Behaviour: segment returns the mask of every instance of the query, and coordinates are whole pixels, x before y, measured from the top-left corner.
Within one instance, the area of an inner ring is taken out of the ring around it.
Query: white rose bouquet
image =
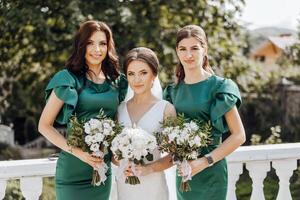
[[[154,136],[148,133],[144,130],[140,128],[127,128],[127,127],[122,130],[122,132],[116,136],[112,142],[111,149],[115,156],[117,160],[120,160],[120,171],[123,171],[130,162],[137,165],[145,165],[145,159],[149,161],[153,161],[153,155],[152,153],[157,146],[156,139]],[[132,184],[130,185],[140,184],[140,179],[135,175],[134,165],[132,169],[135,176],[130,176],[125,178],[125,183]]]
[[[70,120],[70,124],[71,126],[69,130],[69,135],[67,139],[67,145],[80,148],[84,151],[88,152],[97,157],[103,158],[107,154],[112,141],[115,136],[121,131],[122,127],[117,123],[111,119],[107,117],[101,109],[99,113],[96,117],[86,122],[79,122],[76,116],[72,116]],[[98,169],[94,169],[93,174],[92,181],[92,185],[97,186],[101,185],[101,183],[105,184],[104,183],[107,178],[106,174],[108,167],[104,161],[103,163]]]
[[[168,119],[163,121],[162,127],[160,131],[156,133],[157,140],[159,148],[162,152],[166,152],[171,154],[174,163],[183,167],[183,173],[182,182],[180,187],[181,191],[190,191],[191,189],[188,183],[188,180],[191,180],[191,168],[187,161],[197,159],[200,148],[205,147],[211,142],[211,131],[212,127],[210,122],[206,122],[197,120],[190,120],[186,118],[181,114],[176,118]]]

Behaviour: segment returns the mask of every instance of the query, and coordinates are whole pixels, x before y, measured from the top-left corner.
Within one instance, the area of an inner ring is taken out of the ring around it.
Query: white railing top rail
[[[260,145],[248,146],[244,146],[240,147],[234,152],[226,158],[229,163],[238,162],[246,162],[268,160],[278,160],[289,159],[293,158],[300,159],[300,143],[289,143],[285,144]],[[18,160],[8,161],[0,161],[0,179],[16,179],[24,177],[35,177],[40,176],[45,177],[50,176],[54,176],[55,172],[56,160],[50,160],[46,158],[41,159]]]
[[[42,158],[44,159],[34,159],[22,160],[2,161],[0,163],[0,179],[15,179],[25,177],[33,177],[40,176],[45,177],[50,176],[54,176],[55,172],[56,160],[50,160],[46,158]]]
[[[300,159],[300,143],[286,143],[284,144],[276,144],[262,145],[242,146],[240,147],[234,152],[227,157],[227,161],[230,162],[246,162],[253,161],[274,160],[278,160],[295,158],[296,159]]]

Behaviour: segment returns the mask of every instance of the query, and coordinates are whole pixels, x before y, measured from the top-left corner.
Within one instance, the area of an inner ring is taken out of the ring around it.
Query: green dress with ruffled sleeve
[[[64,104],[55,121],[60,124],[66,124],[68,125],[70,116],[75,113],[79,120],[88,120],[94,117],[98,114],[100,109],[104,109],[105,115],[114,119],[119,103],[124,99],[127,89],[127,82],[125,76],[121,75],[117,80],[110,84],[106,79],[102,84],[97,84],[83,77],[79,77],[65,69],[55,74],[46,87],[46,98],[47,100],[53,90],[57,97],[64,102]],[[62,151],[57,162],[55,178],[56,196],[57,200],[108,200],[109,198],[111,186],[111,169],[109,168],[107,175],[108,177],[104,185],[96,186],[91,185],[93,171],[92,167],[82,161],[68,152]],[[104,160],[110,168],[111,153],[105,156]]]
[[[171,85],[167,86],[164,92],[164,98],[174,105],[178,114],[182,113],[187,117],[191,119],[200,119],[206,121],[211,121],[213,127],[212,130],[212,135],[213,141],[209,146],[200,150],[198,157],[201,157],[218,147],[222,140],[222,134],[228,132],[228,127],[224,115],[235,106],[240,107],[241,101],[239,90],[235,83],[229,79],[226,79],[213,75],[207,79],[194,84],[187,84],[182,81],[175,85]],[[227,191],[227,167],[226,160],[223,159],[192,177],[189,183],[191,187],[191,191],[187,192],[182,192],[179,190],[181,181],[181,177],[177,176],[176,186],[177,184],[177,194],[178,200],[225,200]]]

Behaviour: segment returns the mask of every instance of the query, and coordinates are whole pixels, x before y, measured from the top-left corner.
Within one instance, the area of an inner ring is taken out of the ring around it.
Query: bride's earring
[[[151,88],[153,88],[154,83],[154,79],[153,81],[152,79]]]

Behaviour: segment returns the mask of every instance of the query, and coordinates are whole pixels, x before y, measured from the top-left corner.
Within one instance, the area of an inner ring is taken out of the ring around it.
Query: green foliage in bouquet
[[[170,143],[169,136],[169,135],[164,134],[161,132],[157,132],[156,134],[157,142],[161,151],[171,153],[173,156],[173,161],[178,161],[182,162],[184,158],[185,159],[189,160],[193,160],[189,155],[188,157],[187,152],[197,151],[198,152],[199,151],[199,147],[195,145],[194,144],[191,148],[187,140],[184,144],[178,145],[180,144],[176,144],[176,141],[171,141]],[[194,136],[198,135],[201,138],[200,143],[201,143],[200,148],[205,147],[207,147],[211,142],[212,141],[211,136],[212,126],[210,121],[206,122],[202,120],[194,119],[192,120],[197,124],[199,128],[196,132]],[[184,114],[179,114],[178,117],[174,118],[168,118],[162,122],[162,128],[175,127],[179,127],[177,128],[182,129],[184,128],[184,124],[190,122],[188,121],[192,121],[190,119],[185,117]]]
[[[189,160],[194,160],[198,158],[200,149],[206,147],[212,142],[211,136],[212,126],[210,121],[206,122],[202,120],[185,118],[184,114],[179,114],[177,118],[169,118],[162,123],[162,130],[156,133],[157,142],[161,151],[164,152],[170,153],[174,162],[179,165],[183,164]],[[182,192],[186,192],[191,190],[188,181],[182,180],[180,188]]]
[[[114,139],[117,134],[121,133],[121,132],[123,128],[123,127],[119,122],[118,124],[115,120],[115,125],[113,129],[115,133],[115,134],[110,136],[109,138],[108,136],[106,141],[110,144],[111,144],[113,139]],[[99,113],[96,117],[96,119],[102,120],[107,119],[107,117],[102,109],[100,109]]]
[[[79,121],[76,115],[73,115],[70,119],[70,128],[68,129],[68,133],[67,142],[68,146],[76,147],[82,149],[82,150],[87,152],[89,150],[88,146],[85,142],[85,135],[83,126],[84,122],[85,121]]]
[[[86,152],[93,154],[95,156],[103,158],[108,153],[108,149],[112,141],[117,134],[121,132],[122,128],[120,124],[107,117],[102,109],[100,109],[99,113],[96,117],[86,120],[79,121],[76,115],[72,116],[70,120],[70,126],[68,130],[68,134],[67,143],[70,146],[79,148]],[[109,167],[104,162],[99,169],[94,169],[93,171],[92,180],[91,184],[94,186],[98,186],[106,180],[107,176],[102,174],[102,172],[106,173],[108,168]]]
[[[76,115],[73,115],[70,119],[70,128],[68,129],[68,133],[67,144],[70,146],[76,147],[81,149],[86,152],[90,152],[90,150],[86,142],[85,143],[85,138],[86,134],[84,130],[84,124],[88,121],[86,120],[79,121]],[[115,134],[108,137],[107,138],[106,140],[110,145],[115,136],[121,132],[123,127],[121,124],[115,122],[115,125],[114,130]],[[107,119],[107,117],[102,109],[100,109],[99,113],[95,118],[95,119],[102,120]],[[100,149],[104,150],[104,154],[107,153],[107,149],[102,146],[101,144]]]

